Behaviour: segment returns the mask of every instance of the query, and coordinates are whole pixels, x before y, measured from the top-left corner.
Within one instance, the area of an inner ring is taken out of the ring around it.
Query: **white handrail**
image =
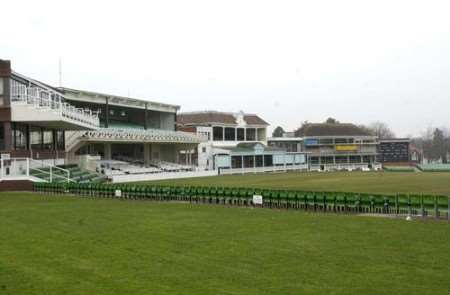
[[[52,93],[36,87],[27,87],[24,85],[13,85],[11,88],[12,104],[25,104],[32,105],[38,109],[49,110],[56,112],[69,119],[81,122],[94,127],[98,127],[100,123],[99,122],[98,112],[93,112],[90,110],[86,110],[82,108],[77,108],[65,102],[62,102],[62,95],[57,93]]]
[[[49,174],[50,183],[52,181],[54,177],[67,179],[67,183],[71,181],[70,176],[70,171],[62,168],[45,163],[42,161],[35,160],[33,159],[29,159],[29,169],[32,170],[36,170],[40,172],[47,173]],[[58,170],[64,172],[62,173],[68,175],[65,177],[58,175],[53,172],[54,170]],[[49,168],[49,172],[39,169],[40,168]],[[36,167],[31,167],[34,163],[38,166]]]

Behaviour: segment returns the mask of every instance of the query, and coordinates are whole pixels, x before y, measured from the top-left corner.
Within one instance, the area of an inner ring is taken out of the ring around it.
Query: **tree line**
[[[439,161],[446,164],[450,153],[450,133],[448,129],[443,128],[430,127],[419,136],[411,138],[411,143],[423,153],[423,157],[433,162]],[[366,125],[358,125],[361,129],[374,136],[376,136],[380,139],[391,139],[397,137],[387,123],[376,121]],[[272,137],[283,137],[286,132],[280,125],[273,130]],[[340,124],[340,122],[334,118],[329,117],[324,123],[329,124]],[[305,121],[300,124],[300,126],[294,133],[299,135],[299,130],[310,122]]]

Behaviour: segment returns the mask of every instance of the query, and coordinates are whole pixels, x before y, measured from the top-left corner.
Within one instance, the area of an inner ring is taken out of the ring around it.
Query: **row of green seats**
[[[67,193],[89,196],[95,196],[117,198],[129,198],[134,199],[141,198],[163,200],[179,200],[195,202],[224,203],[241,203],[250,204],[254,195],[261,195],[268,206],[313,206],[330,207],[343,206],[347,208],[357,208],[361,207],[403,210],[417,210],[448,209],[449,204],[448,197],[442,196],[409,195],[403,194],[389,195],[337,192],[312,192],[285,190],[257,189],[253,188],[215,187],[189,186],[134,185],[124,184],[80,183],[51,183],[39,182],[35,184],[35,191],[60,194]]]

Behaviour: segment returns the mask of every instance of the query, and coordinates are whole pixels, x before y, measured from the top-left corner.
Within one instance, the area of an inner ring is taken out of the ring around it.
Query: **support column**
[[[253,162],[254,173],[256,173],[256,155],[253,155],[253,156],[254,164]]]
[[[221,127],[223,128],[223,135],[222,133],[223,136],[222,141],[225,141],[225,127]]]
[[[144,116],[144,129],[147,130],[148,128],[148,104],[146,101],[145,105]]]
[[[259,141],[258,134],[258,128],[255,128],[255,141]]]
[[[237,141],[237,140],[238,136],[237,138],[238,128],[235,128],[235,141]]]
[[[106,111],[105,116],[105,128],[108,128],[109,126],[109,99],[107,96],[105,103],[106,101],[105,108]]]
[[[144,156],[144,165],[145,167],[149,167],[150,165],[150,144],[148,143],[144,143],[144,150],[143,148]]]
[[[244,130],[244,141],[247,141],[247,128],[243,128]]]
[[[104,156],[105,160],[111,160],[111,144],[109,143],[105,143],[104,146]]]

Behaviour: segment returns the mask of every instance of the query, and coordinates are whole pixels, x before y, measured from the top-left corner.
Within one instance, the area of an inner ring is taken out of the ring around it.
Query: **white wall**
[[[112,182],[115,183],[136,182],[137,181],[151,181],[171,179],[190,178],[200,177],[217,176],[219,171],[213,170],[211,171],[201,171],[179,172],[156,173],[154,174],[144,174],[122,175],[116,175],[112,176]]]

